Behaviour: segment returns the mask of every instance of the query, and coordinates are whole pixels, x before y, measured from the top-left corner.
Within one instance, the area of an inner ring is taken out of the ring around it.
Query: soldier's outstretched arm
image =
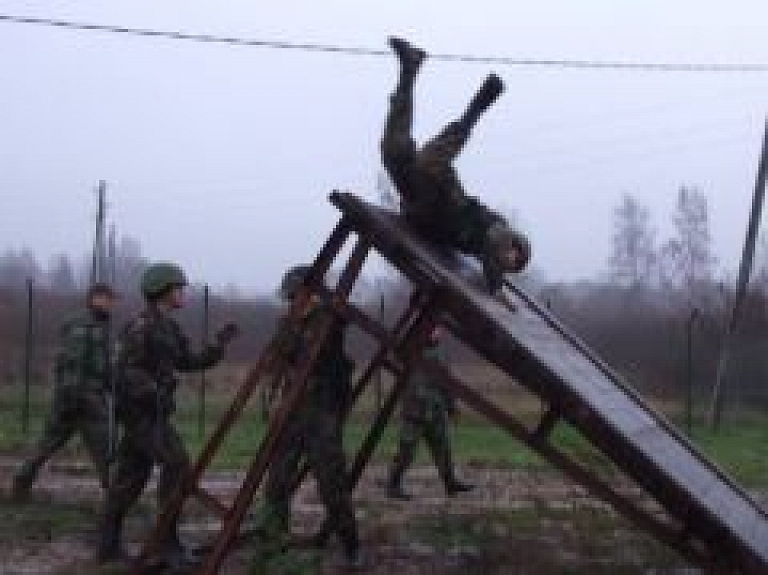
[[[210,368],[216,364],[222,359],[224,350],[229,343],[238,335],[239,331],[235,324],[228,324],[216,334],[215,343],[207,346],[199,352],[192,352],[188,339],[179,328],[176,330],[177,346],[176,345],[177,352],[174,358],[174,367],[181,372],[186,372],[199,371]]]

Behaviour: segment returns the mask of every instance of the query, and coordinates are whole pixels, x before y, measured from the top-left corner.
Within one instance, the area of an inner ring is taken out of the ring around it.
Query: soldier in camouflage
[[[391,468],[387,488],[388,497],[406,500],[411,499],[402,486],[403,475],[411,464],[419,441],[424,438],[443,482],[446,493],[452,495],[471,490],[473,486],[463,483],[456,478],[452,457],[449,429],[449,418],[456,415],[457,411],[455,400],[433,381],[432,377],[414,365],[408,378],[401,409],[402,424],[398,450]],[[437,360],[441,359],[440,338],[441,333],[439,326],[433,332],[427,346],[423,352],[423,358]]]
[[[81,436],[98,472],[102,487],[106,488],[108,480],[109,419],[106,395],[109,389],[111,359],[109,345],[109,316],[115,302],[115,294],[109,285],[99,283],[89,287],[84,308],[62,324],[59,334],[59,345],[54,364],[54,389],[52,405],[42,436],[32,457],[25,462],[15,475],[13,485],[14,496],[18,499],[24,499],[33,483],[40,469],[48,459],[77,433]]]
[[[342,428],[344,416],[349,406],[351,378],[354,364],[346,355],[344,348],[345,324],[337,319],[309,377],[307,393],[297,410],[289,415],[278,454],[270,467],[265,489],[265,530],[270,544],[279,546],[288,531],[290,515],[290,503],[300,464],[305,457],[314,477],[320,497],[326,509],[332,529],[341,540],[348,565],[353,567],[362,565],[356,521],[346,482],[347,470],[342,441]],[[287,317],[281,321],[276,347],[287,363],[296,364],[307,351],[319,326],[325,322],[332,311],[316,298],[300,321],[295,323]],[[307,266],[298,266],[287,273],[281,285],[281,296],[286,300],[293,300],[308,270]]]
[[[389,42],[400,63],[399,83],[391,97],[389,112],[381,142],[381,151],[383,163],[398,191],[402,201],[402,211],[407,222],[430,241],[477,257],[481,260],[490,290],[494,292],[502,287],[504,273],[522,271],[530,258],[530,244],[523,234],[511,228],[501,215],[490,210],[477,199],[466,194],[452,163],[465,145],[475,124],[503,91],[503,83],[497,75],[491,74],[477,93],[461,118],[447,125],[442,132],[419,148],[414,141],[411,134],[413,114],[413,88],[417,74],[426,56],[425,52],[398,38],[390,38]]]
[[[122,526],[127,511],[138,499],[149,480],[154,464],[160,465],[157,493],[158,502],[167,502],[177,486],[185,481],[188,475],[190,462],[181,438],[173,426],[170,418],[175,409],[174,394],[178,382],[175,373],[197,371],[211,367],[221,360],[224,348],[237,333],[237,328],[231,323],[216,334],[216,342],[197,353],[191,351],[189,342],[171,313],[184,305],[184,287],[187,283],[184,273],[178,266],[168,263],[157,263],[148,267],[141,278],[141,290],[146,301],[146,308],[127,324],[120,336],[116,365],[118,394],[118,414],[123,427],[123,435],[118,447],[116,470],[105,504],[99,554],[100,562],[107,562],[126,558],[120,546]],[[198,560],[180,541],[177,528],[178,516],[159,560],[170,568],[182,568]]]

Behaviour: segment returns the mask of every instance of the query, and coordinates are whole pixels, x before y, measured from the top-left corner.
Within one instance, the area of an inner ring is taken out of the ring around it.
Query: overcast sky
[[[0,23],[0,249],[29,246],[44,260],[58,251],[78,255],[90,246],[96,181],[109,182],[110,214],[121,232],[139,239],[148,258],[176,260],[186,267],[194,280],[271,290],[285,267],[313,256],[338,217],[326,198],[335,187],[373,197],[379,165],[378,140],[397,69],[393,58],[211,45]],[[612,214],[622,192],[634,194],[650,207],[662,240],[670,233],[670,216],[680,184],[696,185],[710,197],[715,248],[723,266],[733,271],[738,266],[768,104],[768,74],[707,74],[545,69],[429,61],[417,83],[416,136],[426,139],[459,113],[488,72],[497,71],[509,89],[479,125],[458,164],[468,191],[516,218],[533,239],[535,264],[551,279],[575,280],[603,274],[611,248]],[[432,52],[532,58],[768,64],[768,6],[765,2],[573,1],[554,2],[357,0],[260,2],[227,0],[28,2],[0,0],[0,13],[295,42],[315,42],[385,49],[387,35],[403,35]]]

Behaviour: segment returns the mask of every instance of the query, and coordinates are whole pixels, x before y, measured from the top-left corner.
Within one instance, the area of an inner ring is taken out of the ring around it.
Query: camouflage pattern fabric
[[[34,481],[39,470],[50,457],[76,434],[80,435],[86,448],[94,463],[103,487],[107,485],[107,458],[109,430],[109,419],[105,395],[108,385],[110,361],[108,318],[86,308],[74,315],[62,324],[59,333],[59,344],[54,363],[54,389],[51,408],[42,436],[31,458],[25,462],[14,479],[19,489],[28,488]]]
[[[333,328],[310,376],[308,392],[298,409],[289,415],[284,435],[277,454],[270,467],[265,489],[266,530],[271,538],[283,537],[288,528],[290,513],[290,502],[302,460],[306,460],[315,479],[320,497],[326,509],[333,530],[339,537],[347,550],[355,550],[358,544],[356,521],[346,484],[346,463],[342,439],[342,420],[348,404],[350,392],[350,381],[353,365],[344,352],[344,324],[337,322]],[[294,329],[284,323],[279,346],[286,358],[295,363],[306,353],[318,327],[330,311],[321,305],[316,305]]]
[[[400,81],[390,100],[390,106],[380,146],[383,163],[402,199],[402,210],[408,222],[432,241],[478,256],[485,250],[485,233],[494,223],[505,222],[502,216],[490,210],[475,198],[466,194],[453,163],[469,139],[473,125],[470,121],[456,121],[447,125],[444,130],[419,149],[412,137],[413,99],[413,89],[414,77],[407,74],[401,74]]]
[[[154,464],[161,466],[158,487],[158,501],[166,501],[177,485],[184,480],[189,468],[189,459],[181,439],[169,419],[175,408],[174,393],[177,386],[176,371],[188,372],[202,370],[213,366],[222,358],[222,349],[217,346],[210,346],[198,353],[192,353],[188,340],[175,320],[157,309],[150,306],[127,325],[120,338],[117,361],[118,410],[124,433],[118,447],[117,469],[109,493],[107,506],[118,509],[114,513],[120,515],[137,500],[148,481]]]
[[[401,425],[398,452],[395,458],[391,475],[398,482],[413,460],[419,442],[424,438],[442,480],[447,484],[454,481],[448,417],[456,409],[454,399],[446,395],[441,388],[432,382],[427,374],[415,367],[408,380],[401,409]],[[425,357],[438,360],[442,355],[438,347],[429,347],[423,352]]]

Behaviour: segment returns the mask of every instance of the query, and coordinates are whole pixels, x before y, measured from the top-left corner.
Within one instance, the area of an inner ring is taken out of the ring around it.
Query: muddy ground
[[[414,500],[405,503],[385,498],[380,482],[386,471],[378,465],[369,469],[355,495],[368,566],[360,572],[372,574],[547,573],[691,573],[683,560],[615,515],[611,510],[553,472],[531,472],[475,466],[461,469],[464,477],[478,487],[471,493],[453,498],[443,496],[435,470],[429,466],[414,467],[407,476],[407,487]],[[15,503],[6,496],[15,460],[0,458],[0,489],[4,493],[0,513],[0,575],[116,573],[120,570],[99,569],[93,560],[100,491],[88,468],[77,461],[57,460],[42,474],[27,503]],[[333,542],[327,551],[295,550],[274,558],[266,566],[257,557],[257,544],[249,544],[231,555],[221,573],[233,574],[260,573],[280,574],[337,573],[341,570],[338,547]],[[310,480],[301,489],[294,503],[294,532],[310,534],[322,521],[322,511]],[[184,530],[185,538],[200,544],[216,525],[194,504],[187,510]],[[128,549],[135,551],[152,518],[152,497],[145,497],[141,507],[127,525]],[[207,488],[225,500],[233,496],[241,476],[234,472],[207,475]],[[631,497],[643,498],[629,486],[620,486]]]

